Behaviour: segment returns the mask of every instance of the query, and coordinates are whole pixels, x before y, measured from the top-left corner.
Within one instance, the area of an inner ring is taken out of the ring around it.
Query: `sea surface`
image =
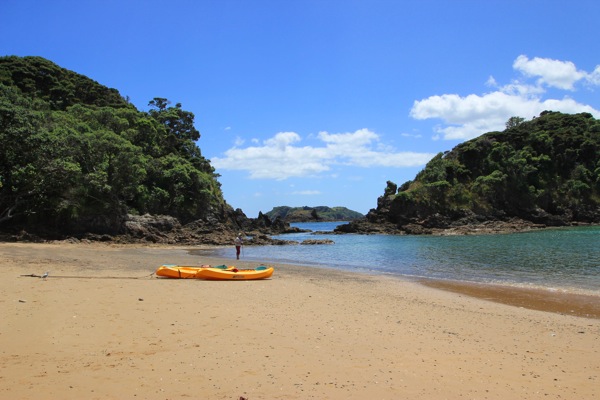
[[[370,274],[392,275],[415,278],[445,279],[485,283],[496,283],[516,286],[548,288],[572,292],[600,294],[600,227],[576,227],[548,229],[522,233],[455,236],[405,236],[316,233],[314,232],[331,232],[338,225],[345,222],[322,222],[318,223],[295,223],[290,225],[313,232],[280,235],[273,238],[302,242],[307,239],[331,239],[336,243],[329,245],[244,246],[242,256],[243,260],[274,264],[280,263],[330,268]],[[217,255],[229,258],[235,258],[234,246],[217,250]]]

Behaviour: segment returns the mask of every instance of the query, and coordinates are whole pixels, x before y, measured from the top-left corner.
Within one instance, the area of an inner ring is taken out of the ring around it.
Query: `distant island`
[[[280,206],[274,208],[265,214],[272,220],[274,220],[278,218],[286,222],[303,222],[326,221],[351,221],[362,218],[365,216],[358,212],[349,209],[345,207],[330,207],[324,206],[308,207],[310,206],[296,207]]]

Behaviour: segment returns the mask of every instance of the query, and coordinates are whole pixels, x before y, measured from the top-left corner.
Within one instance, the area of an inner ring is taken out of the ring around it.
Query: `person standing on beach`
[[[236,255],[236,256],[239,261],[241,248],[242,247],[243,243],[242,233],[240,232],[235,239]]]

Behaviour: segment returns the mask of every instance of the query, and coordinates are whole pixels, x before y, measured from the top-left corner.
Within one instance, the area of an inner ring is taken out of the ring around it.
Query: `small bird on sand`
[[[46,272],[42,275],[41,276],[42,279],[46,279],[49,275],[49,271]]]

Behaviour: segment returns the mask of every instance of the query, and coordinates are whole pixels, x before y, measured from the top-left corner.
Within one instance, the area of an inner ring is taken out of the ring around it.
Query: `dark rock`
[[[551,226],[561,226],[568,225],[567,220],[560,219],[555,215],[548,215],[541,212],[536,213],[537,218],[528,219],[509,217],[499,211],[486,214],[478,214],[471,210],[453,210],[446,214],[431,211],[427,206],[420,207],[412,203],[404,209],[399,206],[402,202],[395,202],[393,196],[381,196],[378,200],[378,208],[370,210],[368,214],[363,219],[352,221],[347,224],[337,226],[333,232],[338,233],[379,234],[400,235],[404,234],[419,235],[457,235],[519,232]]]
[[[328,239],[308,239],[301,242],[301,245],[313,245],[328,244],[332,244],[336,243],[332,240]]]

